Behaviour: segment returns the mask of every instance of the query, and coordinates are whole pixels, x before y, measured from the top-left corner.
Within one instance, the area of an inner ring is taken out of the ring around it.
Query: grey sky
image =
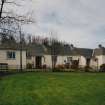
[[[96,47],[100,43],[104,45],[105,47],[105,0],[32,0],[32,4],[28,5],[28,0],[25,4],[25,8],[27,8],[23,11],[28,10],[33,10],[33,15],[36,21],[37,22],[33,25],[30,25],[26,28],[28,32],[32,33],[35,35],[42,35],[49,36],[49,34],[48,33],[53,30],[57,32],[57,35],[59,39],[64,40],[73,44],[79,47],[92,47],[90,48]],[[22,10],[21,12],[23,12]]]

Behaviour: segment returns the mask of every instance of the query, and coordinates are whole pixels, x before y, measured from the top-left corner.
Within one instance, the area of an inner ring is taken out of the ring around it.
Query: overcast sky
[[[27,29],[27,31],[34,34],[35,35],[40,35],[49,36],[49,32],[53,31],[56,32],[58,38],[74,44],[75,46],[82,47],[86,47],[90,48],[97,47],[99,43],[103,44],[105,47],[105,0],[32,0],[32,4],[29,5],[28,1],[27,3],[26,1],[26,6],[28,9],[33,11],[33,15],[36,21],[37,22],[33,25],[29,25]],[[23,12],[22,10],[21,12]]]

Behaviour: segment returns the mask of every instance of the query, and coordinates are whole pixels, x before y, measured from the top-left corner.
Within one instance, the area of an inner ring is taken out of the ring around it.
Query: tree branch
[[[19,4],[18,4],[15,2],[4,2],[8,4],[13,4],[17,6],[23,6]]]

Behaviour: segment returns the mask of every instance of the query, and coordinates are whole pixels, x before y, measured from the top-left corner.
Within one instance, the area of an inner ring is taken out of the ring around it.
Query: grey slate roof
[[[68,45],[61,45],[56,48],[55,49],[57,52],[54,54],[59,55],[72,56],[76,56],[80,55],[85,57],[88,58],[92,57],[93,50],[91,49],[81,48],[75,48],[75,46],[72,50],[71,47]],[[23,46],[23,50],[27,50],[28,54],[29,52],[31,56],[45,56],[43,55],[47,54],[51,55],[52,54],[52,50],[50,46],[45,47],[45,46],[41,44],[37,44],[33,43],[35,44],[30,44],[26,46]],[[14,44],[10,45],[12,44],[8,45],[7,44],[5,45],[5,44],[1,46],[0,44],[0,49],[5,50],[5,49],[12,50],[20,50],[20,45],[18,44]],[[95,50],[95,55],[105,55],[105,48],[101,48],[103,49],[95,49],[94,52]]]
[[[80,48],[76,48],[75,51],[76,49],[75,54],[76,55],[81,55],[87,58],[91,58],[92,57],[93,49]]]
[[[62,47],[62,51],[61,54],[66,55],[72,55],[72,52],[70,46],[66,45]]]
[[[79,56],[77,55],[83,56],[87,58],[91,58],[92,56],[93,50],[92,49],[80,48],[76,48],[74,47],[73,49],[69,48],[65,48],[64,51],[64,55]]]
[[[63,46],[61,45],[59,46],[54,49],[55,50],[54,54],[57,55],[70,55],[71,53],[71,51],[70,46]],[[47,50],[46,54],[47,54],[51,55],[53,51],[53,48],[52,48],[49,46],[46,47]]]
[[[105,48],[103,47],[101,48],[96,48],[94,51],[94,55],[105,55]]]
[[[93,49],[79,48],[74,47],[72,50],[71,47],[67,45],[65,46],[59,46],[58,50],[59,48],[59,53],[56,55],[63,55],[72,56],[76,56],[80,55],[86,57],[87,58],[91,58],[92,57]],[[51,54],[51,48],[47,48],[47,54]]]
[[[0,50],[20,50],[20,44],[3,44],[1,45],[0,46]],[[22,50],[26,50],[26,47],[23,47]]]
[[[43,45],[39,44],[31,44],[27,46],[27,53],[28,51],[31,55],[32,56],[43,56],[45,52],[45,49]]]

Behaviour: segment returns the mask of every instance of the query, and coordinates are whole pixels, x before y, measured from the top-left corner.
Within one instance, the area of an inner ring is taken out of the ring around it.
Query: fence
[[[56,68],[52,70],[51,68],[41,68],[43,69],[39,68],[40,69],[36,68],[38,69],[34,68],[30,69],[26,69],[26,65],[24,65],[22,66],[22,70],[20,69],[20,65],[12,65],[4,64],[0,64],[0,73],[4,72],[7,73],[11,73],[24,72],[53,72],[51,71],[58,72],[69,72],[82,71],[83,71],[84,73],[85,69],[84,67],[80,66],[81,67],[77,69],[67,68],[61,69],[63,68]],[[94,69],[89,69],[89,71],[94,71],[92,72],[98,71],[100,70]]]
[[[35,69],[37,68],[27,69],[25,65],[22,66],[22,70],[20,69],[20,65],[12,65],[4,64],[0,64],[0,72],[34,72],[32,71],[37,72],[49,72],[53,70],[45,68],[43,69],[44,68],[40,69],[42,68],[37,69],[39,68]]]

